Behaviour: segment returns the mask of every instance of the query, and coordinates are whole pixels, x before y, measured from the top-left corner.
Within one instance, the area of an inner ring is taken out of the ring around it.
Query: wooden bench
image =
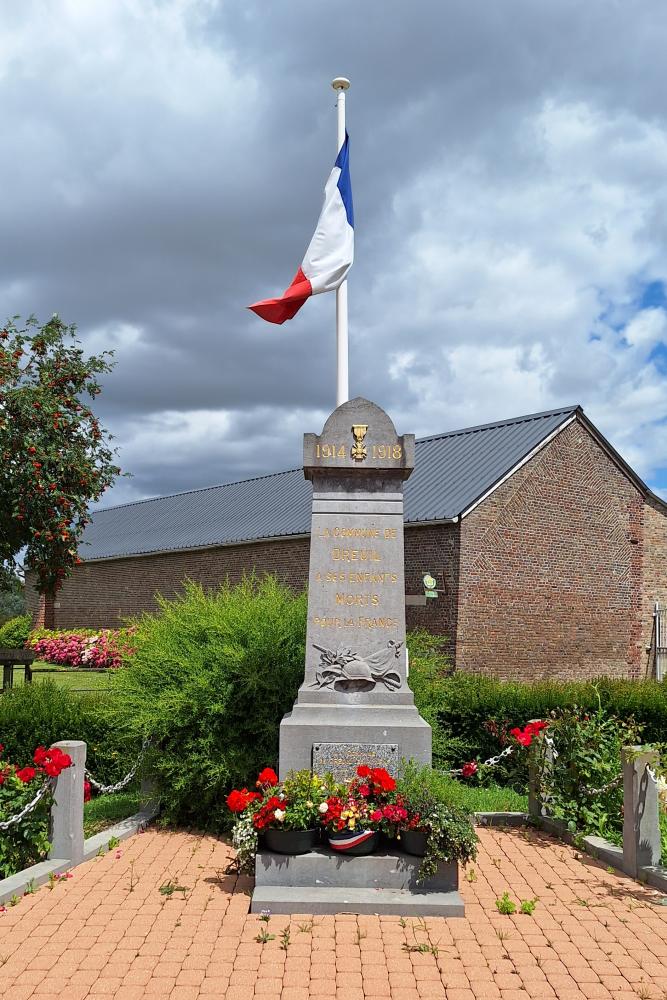
[[[6,648],[0,647],[0,664],[3,669],[3,681],[2,690],[3,692],[13,687],[14,681],[14,667],[23,665],[25,673],[25,680],[29,682],[31,679],[31,666],[36,657],[36,654],[24,648]]]

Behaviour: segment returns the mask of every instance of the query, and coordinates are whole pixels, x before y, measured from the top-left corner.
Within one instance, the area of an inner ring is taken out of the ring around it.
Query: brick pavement
[[[18,1000],[53,997],[81,1000],[88,996],[122,1000],[165,996],[173,1000],[224,997],[228,1000],[335,998],[339,1000],[525,1000],[529,998],[667,1000],[667,906],[659,906],[660,896],[535,831],[483,831],[474,881],[461,881],[467,907],[465,919],[428,918],[424,923],[390,916],[272,917],[267,924],[248,914],[249,880],[224,873],[233,852],[214,837],[151,830],[75,870],[71,879],[29,895],[0,915],[0,996]],[[501,916],[494,902],[506,889],[515,900],[538,897],[534,915]],[[188,888],[187,894],[162,895],[159,887],[169,880]],[[254,940],[263,929],[276,937],[264,944]],[[281,948],[282,931],[290,933],[286,949]]]

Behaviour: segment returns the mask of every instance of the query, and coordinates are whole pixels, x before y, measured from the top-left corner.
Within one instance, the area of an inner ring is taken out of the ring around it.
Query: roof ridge
[[[571,406],[562,407],[492,422],[477,425],[416,439],[416,444],[423,443],[444,438],[458,436],[502,426],[506,426],[555,416],[559,414],[570,414],[582,409],[580,404],[575,404]]]
[[[416,444],[424,443],[459,436],[503,426],[507,426],[539,419],[544,419],[561,414],[570,414],[581,409],[580,403],[571,406],[558,408],[468,427],[416,439]],[[209,486],[150,497],[98,509],[92,512],[96,515],[106,512],[175,497],[191,495],[212,490],[217,490],[229,486],[263,480],[300,471],[302,467],[298,467],[278,472],[215,484]]]

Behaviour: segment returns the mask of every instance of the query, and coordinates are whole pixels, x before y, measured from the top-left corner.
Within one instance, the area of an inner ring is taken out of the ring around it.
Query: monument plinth
[[[289,771],[309,768],[321,773],[331,772],[341,779],[353,776],[359,763],[382,765],[395,774],[401,757],[431,763],[431,728],[418,714],[407,680],[403,527],[403,484],[414,468],[414,435],[398,435],[389,416],[375,404],[359,397],[341,405],[328,417],[321,435],[304,435],[304,473],[313,485],[305,675],[292,711],[283,718],[280,729],[280,778]]]

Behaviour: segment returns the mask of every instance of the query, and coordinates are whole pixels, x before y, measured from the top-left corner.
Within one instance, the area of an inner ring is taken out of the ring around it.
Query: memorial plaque
[[[377,405],[359,397],[339,406],[326,421],[321,435],[304,435],[304,474],[313,484],[305,674],[294,709],[281,723],[280,773],[313,766],[314,744],[396,744],[396,754],[431,763],[431,729],[418,715],[406,677],[404,553],[403,540],[403,484],[414,468],[414,435],[398,435],[389,416]]]
[[[321,775],[332,774],[337,781],[347,781],[356,775],[357,767],[362,763],[372,767],[382,767],[395,777],[399,760],[399,744],[343,743],[317,743],[313,745],[312,766],[313,771]]]

